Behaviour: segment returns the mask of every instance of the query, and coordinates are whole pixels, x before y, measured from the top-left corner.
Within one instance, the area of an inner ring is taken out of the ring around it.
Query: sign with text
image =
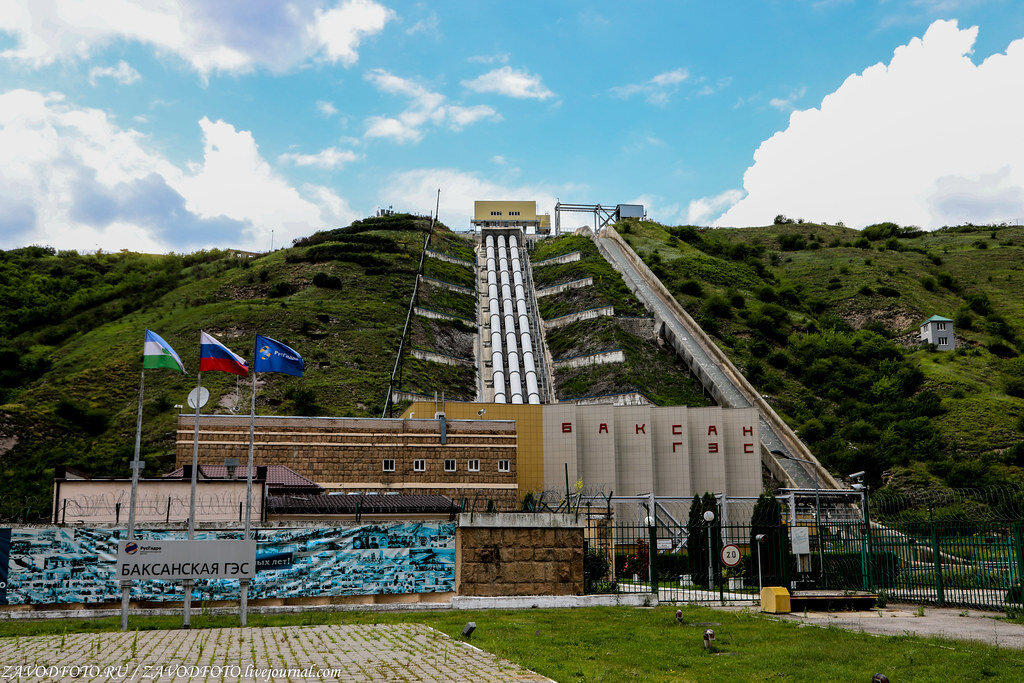
[[[151,540],[136,539],[131,541],[119,541],[116,574],[119,580],[135,580],[157,579],[171,581],[194,579],[252,579],[256,572],[256,542],[240,540]]]
[[[796,555],[806,555],[811,553],[810,548],[809,529],[806,527],[794,527],[790,528],[792,552]]]

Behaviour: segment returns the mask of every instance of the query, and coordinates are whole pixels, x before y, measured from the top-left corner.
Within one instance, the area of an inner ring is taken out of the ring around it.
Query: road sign
[[[733,567],[739,564],[742,558],[741,552],[738,546],[733,544],[729,544],[724,546],[721,551],[721,559],[723,564],[728,567]]]

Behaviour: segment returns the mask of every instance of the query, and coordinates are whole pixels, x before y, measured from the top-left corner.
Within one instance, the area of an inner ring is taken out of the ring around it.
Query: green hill
[[[1024,358],[1017,357],[1024,349],[1024,228],[960,226],[926,233],[885,223],[858,231],[836,226],[785,223],[761,228],[711,229],[628,220],[616,228],[686,308],[835,474],[866,470],[874,483],[922,486],[940,482],[955,487],[1024,483]],[[940,353],[917,345],[919,324],[934,313],[955,319],[958,351]]]
[[[759,228],[719,230],[627,220],[616,228],[835,474],[867,469],[874,484],[978,486],[1024,481],[1024,228],[966,226],[925,233],[886,224],[859,231],[833,226],[789,223]],[[0,519],[48,516],[54,465],[66,464],[96,473],[126,476],[132,448],[143,332],[150,327],[176,348],[192,375],[182,376],[163,370],[147,372],[143,449],[149,475],[169,470],[173,456],[177,411],[194,385],[201,328],[249,359],[256,331],[299,349],[308,364],[304,379],[274,373],[260,376],[259,413],[380,416],[430,222],[422,217],[401,214],[367,219],[298,240],[291,248],[257,256],[214,250],[187,255],[81,254],[36,247],[0,252],[0,466],[5,484]],[[553,359],[622,348],[626,363],[555,372],[559,398],[638,390],[659,403],[701,404],[706,400],[680,363],[649,336],[647,313],[585,237],[567,236],[537,244],[532,261],[580,250],[581,260],[534,270],[537,288],[593,276],[595,285],[541,298],[545,320],[590,307],[613,306],[615,315],[548,330],[547,340]],[[452,321],[414,316],[395,389],[426,394],[445,389],[452,398],[474,398],[476,378],[471,363],[446,365],[413,357],[414,350],[472,359],[477,302],[461,288],[474,288],[472,243],[442,226],[435,226],[428,249],[458,261],[427,258],[415,305],[452,316]],[[222,373],[208,373],[202,382],[212,393],[206,412],[246,411],[250,383]],[[934,313],[955,319],[959,350],[942,354],[916,345],[917,326]]]
[[[48,515],[54,465],[67,464],[90,472],[127,476],[134,435],[142,341],[146,327],[156,331],[177,350],[191,375],[185,376],[163,370],[147,372],[142,447],[149,475],[168,470],[173,459],[177,409],[194,385],[199,352],[198,332],[205,329],[242,356],[251,359],[255,332],[282,340],[302,352],[308,370],[302,379],[279,374],[260,375],[259,413],[379,416],[430,220],[403,214],[362,220],[346,228],[320,232],[285,249],[253,258],[217,251],[186,255],[151,256],[129,253],[84,255],[34,247],[0,253],[0,340],[0,393],[0,461],[7,493],[0,502],[0,518]],[[206,373],[202,384],[212,392],[206,412],[247,411],[250,381],[223,373]],[[453,233],[438,225],[434,234],[440,242]]]

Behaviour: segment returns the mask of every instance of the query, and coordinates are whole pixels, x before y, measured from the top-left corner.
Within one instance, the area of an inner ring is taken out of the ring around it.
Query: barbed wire
[[[913,522],[937,521],[948,522],[992,522],[1024,520],[1024,487],[1011,485],[973,488],[945,488],[937,487],[896,491],[885,489],[870,494],[870,510],[874,518]]]

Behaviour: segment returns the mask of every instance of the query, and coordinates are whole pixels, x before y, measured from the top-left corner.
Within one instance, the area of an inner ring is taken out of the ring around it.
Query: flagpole
[[[252,375],[251,407],[250,414],[248,460],[247,473],[245,519],[245,528],[244,537],[246,541],[251,540],[251,520],[254,455],[255,402],[257,386],[254,355]],[[247,623],[247,606],[249,583],[249,579],[241,579],[240,617],[241,626],[245,627]]]
[[[130,504],[127,537],[129,541],[134,539],[134,531],[139,473],[141,468],[139,459],[141,446],[141,433],[144,389],[145,369],[141,370],[134,456],[131,466],[132,471]],[[127,631],[128,614],[130,598],[130,581],[121,581],[122,592],[121,617],[121,631]]]
[[[188,522],[188,540],[194,540],[195,530],[195,519],[196,497],[198,463],[200,415],[202,403],[201,398],[201,372],[197,372],[197,383],[195,403],[193,452],[191,474],[190,503]],[[183,629],[190,629],[190,611],[193,580],[187,578],[183,583],[185,592],[183,607]]]

